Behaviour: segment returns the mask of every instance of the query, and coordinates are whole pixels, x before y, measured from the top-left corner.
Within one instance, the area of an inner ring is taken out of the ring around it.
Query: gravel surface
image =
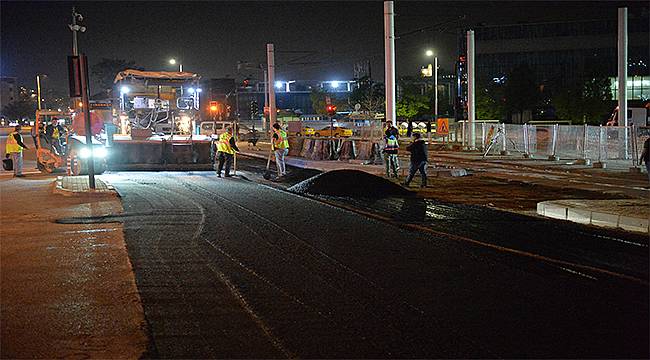
[[[334,170],[318,175],[303,181],[287,189],[298,194],[321,195],[348,197],[373,198],[379,198],[395,196],[411,196],[415,194],[394,183],[384,178],[356,170]]]

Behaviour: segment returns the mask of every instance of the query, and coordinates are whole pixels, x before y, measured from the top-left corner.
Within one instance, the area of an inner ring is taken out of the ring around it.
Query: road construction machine
[[[103,142],[94,136],[92,138],[92,148],[86,144],[85,128],[81,113],[45,109],[36,111],[36,117],[32,132],[37,149],[37,167],[42,172],[51,173],[57,169],[65,167],[69,175],[78,175],[87,174],[89,162],[94,161],[95,174],[100,174],[105,171],[108,151]],[[91,118],[95,135],[99,135],[103,126],[103,122],[99,115],[92,111]]]
[[[114,99],[113,110],[116,116],[114,121],[118,130],[115,134],[109,134],[111,150],[111,156],[108,161],[111,169],[135,169],[148,170],[165,169],[172,170],[209,168],[211,164],[210,153],[211,137],[199,134],[197,126],[200,122],[201,110],[200,97],[201,89],[199,85],[200,75],[189,72],[146,71],[128,69],[117,73],[114,82],[114,94],[120,94]]]

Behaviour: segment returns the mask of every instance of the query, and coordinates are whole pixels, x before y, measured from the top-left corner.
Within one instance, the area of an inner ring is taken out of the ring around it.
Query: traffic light
[[[334,116],[336,113],[337,107],[334,105],[330,104],[326,106],[326,111],[329,116]]]
[[[253,101],[250,102],[250,115],[252,119],[256,119],[259,112],[259,108],[257,102],[253,100]]]
[[[209,109],[211,113],[215,113],[219,110],[218,103],[217,101],[210,101],[209,105]]]

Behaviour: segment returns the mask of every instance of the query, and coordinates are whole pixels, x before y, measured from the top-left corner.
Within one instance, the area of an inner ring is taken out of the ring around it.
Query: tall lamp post
[[[432,50],[426,50],[425,55],[429,57],[434,56],[433,77],[434,77],[434,123],[438,124],[437,123],[438,115],[438,57],[433,55],[435,54]],[[431,138],[432,136],[431,131],[429,131],[429,143],[431,143]]]
[[[175,58],[171,58],[170,60],[169,58],[169,64],[174,65],[178,64],[177,63],[177,61]],[[179,62],[178,61],[179,68],[179,72],[183,72],[183,67],[181,63]],[[181,84],[180,91],[181,96],[183,96],[184,90],[182,85]]]
[[[77,12],[74,6],[72,8],[72,23],[67,25],[72,32],[73,37],[72,52],[72,56],[79,56],[78,47],[78,31],[83,33],[86,31],[86,27],[82,25],[78,24],[78,22],[83,22],[83,15]],[[79,107],[80,99],[78,98],[72,98],[73,108],[75,109]],[[40,99],[39,102],[40,105]]]
[[[173,58],[169,60],[169,64],[174,65],[176,65],[177,64],[177,60]],[[178,61],[179,68],[179,72],[183,72],[183,67],[181,63],[179,62]]]
[[[41,78],[43,78],[47,77],[47,75],[41,74],[36,76],[37,88],[37,100],[38,110],[42,110],[42,97],[41,92],[42,94],[41,88],[42,90],[41,83]]]

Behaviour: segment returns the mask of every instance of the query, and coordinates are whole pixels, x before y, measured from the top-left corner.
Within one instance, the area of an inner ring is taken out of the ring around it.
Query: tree
[[[315,112],[320,115],[327,115],[326,106],[326,98],[330,96],[331,103],[336,106],[338,111],[343,111],[348,110],[348,104],[347,100],[342,100],[335,97],[335,94],[322,89],[314,89],[310,94],[310,98],[312,103],[312,107]]]
[[[505,80],[504,91],[504,100],[505,111],[511,114],[516,113],[522,113],[527,110],[533,110],[537,105],[539,97],[539,90],[535,80],[533,71],[526,65],[519,65],[512,70]]]
[[[361,104],[361,110],[373,113],[383,112],[385,104],[385,89],[383,84],[375,83],[368,77],[364,77],[358,80],[359,86],[351,92],[349,99],[349,104],[352,109],[357,104]]]
[[[580,84],[570,86],[560,91],[553,97],[552,102],[558,115],[562,119],[569,120],[573,123],[585,123],[597,125],[601,123],[611,111],[611,91],[609,85],[609,79],[603,76],[601,77],[595,77],[585,80]]]
[[[36,101],[29,97],[23,96],[19,96],[19,98],[7,104],[2,110],[3,115],[7,116],[10,120],[21,120],[25,118],[31,118],[35,116],[35,112],[37,108]]]
[[[476,119],[487,120],[498,120],[502,119],[504,111],[503,106],[503,87],[493,82],[483,83],[485,82],[479,82],[476,87]]]
[[[101,88],[102,91],[108,91],[113,88],[113,82],[117,73],[126,69],[130,69],[143,70],[143,68],[136,66],[134,61],[128,61],[121,59],[116,59],[102,58],[100,62],[91,66],[91,73],[98,84]]]

